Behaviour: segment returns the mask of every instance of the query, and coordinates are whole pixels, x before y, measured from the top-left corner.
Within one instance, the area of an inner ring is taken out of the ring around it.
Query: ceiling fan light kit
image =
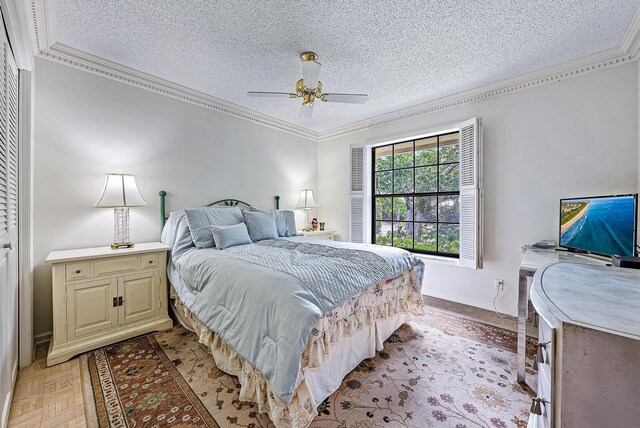
[[[321,64],[317,62],[318,58],[317,54],[310,52],[304,52],[299,56],[302,62],[303,74],[303,78],[296,82],[296,93],[270,92],[263,92],[251,91],[246,94],[252,97],[276,97],[303,98],[303,102],[300,115],[300,119],[310,119],[312,115],[313,106],[316,99],[326,102],[353,103],[362,104],[368,100],[368,95],[364,94],[354,94],[322,93],[322,84],[319,79]]]

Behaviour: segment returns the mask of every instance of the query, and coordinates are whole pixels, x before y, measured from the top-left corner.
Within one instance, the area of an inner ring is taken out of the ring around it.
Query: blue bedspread
[[[359,292],[379,282],[394,278],[403,272],[418,266],[417,273],[422,281],[422,262],[406,251],[395,248],[327,241],[314,243],[298,238],[282,238],[224,249],[191,249],[173,257],[173,262],[196,298],[189,309],[210,329],[222,337],[226,342],[265,376],[274,392],[284,404],[290,403],[297,384],[302,354],[310,332],[317,320]]]

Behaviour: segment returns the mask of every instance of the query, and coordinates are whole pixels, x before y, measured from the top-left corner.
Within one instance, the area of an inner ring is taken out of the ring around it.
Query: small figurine
[[[318,222],[317,218],[313,218],[311,224],[313,232],[318,230]]]

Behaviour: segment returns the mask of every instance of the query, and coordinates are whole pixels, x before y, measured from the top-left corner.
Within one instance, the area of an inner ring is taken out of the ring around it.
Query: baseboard
[[[422,294],[425,295],[451,301],[487,310],[494,311],[492,303],[481,300],[435,290],[427,289],[423,288]],[[514,309],[500,304],[496,304],[496,308],[499,313],[517,317],[517,311]]]
[[[52,334],[52,330],[48,332],[41,333],[34,335],[35,347],[36,345],[36,347],[40,345],[45,344],[51,341]]]

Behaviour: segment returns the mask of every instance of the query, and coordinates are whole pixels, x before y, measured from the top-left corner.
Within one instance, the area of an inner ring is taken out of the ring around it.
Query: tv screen
[[[626,256],[635,256],[636,236],[637,194],[626,195],[607,196],[566,199],[560,200],[560,246],[570,249],[608,256],[614,254]]]

